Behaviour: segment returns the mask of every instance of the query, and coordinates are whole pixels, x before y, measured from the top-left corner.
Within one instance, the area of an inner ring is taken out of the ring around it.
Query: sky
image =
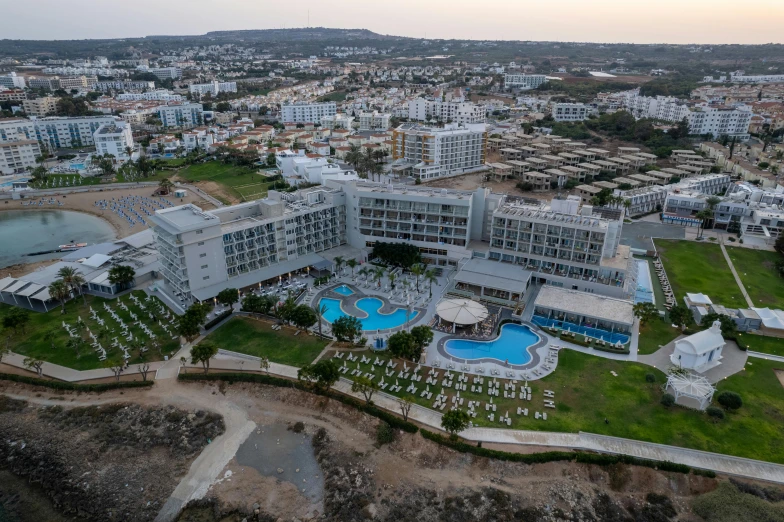
[[[133,0],[122,2],[107,0],[0,0],[0,39],[69,39],[137,37],[151,35],[193,35],[219,30],[258,29],[316,26],[342,28],[364,28],[383,34],[425,38],[486,39],[556,41],[704,44],[735,43],[784,43],[784,0],[600,0],[402,0],[384,1],[362,0],[300,0],[290,3],[273,0]]]

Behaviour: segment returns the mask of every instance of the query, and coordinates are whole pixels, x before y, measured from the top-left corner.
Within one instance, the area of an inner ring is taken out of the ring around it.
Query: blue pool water
[[[534,315],[531,321],[535,324],[542,327],[554,327],[559,328],[598,339],[604,340],[606,342],[614,344],[620,341],[621,344],[626,344],[629,340],[629,335],[618,333],[612,333],[606,330],[584,326],[580,326],[569,322],[546,318],[542,316]]]
[[[482,341],[463,339],[452,339],[447,341],[444,347],[447,353],[456,358],[469,360],[484,359],[492,359],[516,365],[522,365],[528,363],[532,358],[527,348],[539,342],[539,336],[531,331],[528,327],[516,324],[507,324],[502,326],[499,337],[491,341]]]
[[[637,303],[646,302],[655,303],[655,300],[648,262],[648,260],[636,260],[638,268],[637,285],[635,296],[635,304]]]
[[[347,296],[354,294],[354,293],[349,287],[345,285],[341,285],[341,286],[334,288],[333,291],[337,293],[342,295]]]
[[[30,181],[30,178],[20,178],[14,180],[1,183],[0,182],[0,186],[4,187],[5,186],[11,186],[16,182]]]
[[[85,167],[84,163],[71,163],[70,166],[73,169],[80,170],[84,170],[85,168]]]
[[[404,325],[406,321],[406,310],[399,308],[390,314],[383,314],[378,311],[383,305],[382,301],[376,298],[368,298],[359,299],[355,304],[356,307],[369,315],[365,318],[358,318],[362,324],[363,330],[370,331],[391,329]],[[337,299],[326,298],[322,298],[319,303],[325,305],[327,309],[323,316],[325,320],[331,323],[339,318],[347,315],[341,308],[341,301]],[[409,319],[412,321],[416,317],[417,312],[413,311]]]

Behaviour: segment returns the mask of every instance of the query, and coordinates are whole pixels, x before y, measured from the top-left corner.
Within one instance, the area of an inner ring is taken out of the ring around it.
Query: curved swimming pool
[[[384,303],[378,298],[366,297],[356,301],[355,306],[368,315],[364,318],[358,317],[363,329],[367,331],[392,329],[404,325],[406,321],[406,309],[398,308],[393,312],[389,314],[379,313]],[[322,317],[327,321],[332,323],[341,317],[349,315],[344,312],[341,306],[341,300],[330,298],[322,298],[319,303],[326,307],[326,311]],[[412,311],[408,321],[413,321],[419,312]]]
[[[495,339],[490,341],[482,341],[466,339],[451,339],[445,342],[444,348],[450,356],[460,359],[464,359],[468,361],[482,359],[493,359],[515,365],[523,365],[529,363],[532,357],[528,348],[539,342],[540,337],[526,326],[517,324],[507,324],[502,326],[499,336]]]

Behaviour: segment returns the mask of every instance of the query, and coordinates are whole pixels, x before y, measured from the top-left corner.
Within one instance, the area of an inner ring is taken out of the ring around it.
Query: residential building
[[[5,87],[9,89],[24,89],[26,85],[24,77],[18,76],[15,72],[11,72],[5,75],[0,75],[0,86]]]
[[[32,77],[28,78],[28,86],[32,89],[42,89],[52,91],[60,89],[68,91],[74,89],[78,90],[90,88],[97,83],[97,77],[93,76],[87,76],[65,77],[53,76],[51,77]]]
[[[284,104],[281,108],[281,115],[280,120],[285,123],[292,123],[321,122],[323,117],[336,115],[337,111],[337,107],[335,102],[306,103],[302,102],[291,104]]]
[[[155,81],[118,80],[116,81],[97,81],[94,87],[95,90],[104,92],[112,90],[123,91],[142,91],[155,89]]]
[[[287,150],[277,151],[275,154],[277,167],[289,184],[297,186],[303,183],[316,184],[321,184],[327,179],[356,180],[360,179],[354,171],[343,171],[337,163],[330,163],[326,157],[315,153],[305,153],[304,148],[297,151]]]
[[[197,149],[204,151],[208,150],[210,146],[215,143],[214,134],[208,128],[194,128],[189,131],[183,132],[183,144],[188,152]]]
[[[185,98],[181,95],[172,93],[172,92],[165,89],[161,89],[140,93],[122,93],[116,95],[115,99],[119,101],[160,101],[168,103],[171,102],[181,102]]]
[[[22,173],[37,166],[36,162],[36,158],[41,155],[41,150],[38,141],[34,140],[20,140],[16,141],[0,142],[0,174],[6,175]]]
[[[134,146],[134,142],[130,125],[123,122],[115,122],[117,123],[105,124],[98,128],[94,134],[94,140],[97,154],[101,155],[110,154],[118,160],[123,161],[130,160],[133,153]],[[129,148],[132,154],[127,153]]]
[[[230,92],[237,92],[237,82],[220,82],[216,80],[209,83],[201,84],[191,84],[189,87],[189,92],[196,95],[201,96],[208,94],[208,93],[212,96],[216,96],[221,93]]]
[[[392,169],[406,170],[416,177],[425,180],[451,176],[483,170],[486,157],[487,133],[485,124],[469,124],[465,125],[447,124],[443,128],[426,126],[414,123],[404,123],[392,132],[392,159],[396,161]]]
[[[103,125],[112,124],[117,120],[112,116],[91,116],[89,117],[51,117],[37,118],[32,121],[35,131],[36,139],[51,149],[58,148],[76,148],[93,144],[95,131]]]
[[[37,140],[34,123],[31,120],[18,118],[7,118],[5,119],[0,119],[0,143],[24,140]]]
[[[354,117],[339,113],[323,116],[319,121],[322,128],[329,130],[344,129],[351,130],[354,119]]]
[[[733,83],[752,83],[756,84],[769,83],[784,83],[784,75],[745,75],[741,73],[731,73],[729,81]]]
[[[384,131],[390,128],[390,124],[391,114],[387,113],[378,113],[378,111],[371,112],[361,112],[359,115],[359,128],[360,132]]]
[[[5,102],[9,101],[14,102],[22,102],[27,99],[27,94],[24,90],[18,89],[0,89],[0,102]]]
[[[422,98],[418,98],[409,102],[409,120],[418,121],[438,120],[447,123],[470,124],[484,122],[486,118],[484,109],[480,106],[470,102],[447,102],[428,100]]]
[[[593,113],[593,109],[588,105],[581,103],[568,103],[562,102],[560,103],[553,103],[551,106],[551,113],[555,121],[582,121],[588,119],[588,116]]]
[[[523,90],[529,90],[534,89],[547,82],[548,80],[546,75],[526,74],[504,74],[504,87],[509,88]]]
[[[158,115],[162,123],[163,127],[191,127],[203,124],[204,120],[203,107],[200,103],[180,103],[182,104],[163,105],[158,108]]]
[[[57,106],[58,98],[51,96],[38,97],[40,98],[24,100],[23,103],[23,109],[28,116],[42,117],[51,115],[57,113]]]
[[[161,80],[177,80],[182,78],[182,69],[175,67],[165,67],[161,68],[150,68],[147,72],[151,73],[157,77]]]
[[[629,206],[625,208],[628,216],[637,216],[660,211],[664,208],[666,199],[668,194],[668,186],[651,185],[624,191],[616,190],[616,194],[629,202]]]

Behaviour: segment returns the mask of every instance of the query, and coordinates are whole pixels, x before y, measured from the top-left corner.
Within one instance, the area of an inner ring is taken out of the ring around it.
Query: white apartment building
[[[146,72],[152,73],[161,80],[165,80],[169,79],[176,80],[182,78],[182,70],[177,67],[165,67],[163,68],[151,68]]]
[[[26,83],[24,77],[18,76],[15,72],[11,72],[6,75],[0,75],[0,86],[5,87],[9,89],[23,89],[26,87]]]
[[[237,93],[237,82],[220,82],[216,80],[211,82],[203,84],[191,84],[189,87],[189,92],[196,95],[201,96],[205,95],[209,93],[213,96],[217,96],[219,93],[228,92]]]
[[[487,138],[486,125],[482,123],[465,125],[449,124],[442,128],[425,126],[414,123],[404,123],[392,132],[392,157],[398,168],[410,169],[412,175],[422,180],[453,176],[485,169]]]
[[[321,184],[328,179],[339,179],[344,180],[359,179],[356,173],[352,171],[343,171],[337,163],[331,163],[323,156],[306,154],[303,148],[297,151],[288,150],[276,152],[276,165],[287,182],[291,185],[297,186],[303,183]]]
[[[6,175],[22,173],[37,166],[35,158],[41,155],[41,150],[39,144],[36,140],[20,140],[16,141],[0,142],[0,174]]]
[[[140,91],[155,89],[155,81],[142,81],[126,80],[122,81],[118,80],[119,81],[99,81],[94,85],[95,90],[104,92],[112,90],[133,91]]]
[[[23,101],[23,109],[28,116],[42,117],[51,115],[57,113],[57,104],[58,98],[50,96],[46,96],[33,99],[27,99]]]
[[[31,120],[18,118],[8,118],[6,119],[0,119],[0,143],[24,140],[37,140],[34,123]]]
[[[100,155],[109,154],[121,161],[125,161],[130,160],[133,153],[134,143],[131,127],[129,124],[122,122],[102,125],[94,134],[94,140],[96,148],[96,153]],[[128,147],[131,151],[131,155],[128,154]]]
[[[198,103],[180,103],[182,104],[165,105],[158,107],[158,115],[162,123],[163,127],[191,127],[201,125],[204,121],[203,106]]]
[[[731,73],[729,81],[733,83],[753,83],[757,84],[766,83],[784,83],[784,75],[746,75],[734,73]]]
[[[629,216],[637,216],[663,210],[666,200],[668,193],[668,186],[654,185],[650,185],[624,191],[616,190],[615,194],[630,202],[630,204],[626,211]]]
[[[355,118],[342,113],[337,113],[327,116],[323,116],[319,122],[322,128],[329,130],[344,129],[351,130]]]
[[[418,98],[409,102],[409,110],[408,119],[414,121],[420,121],[437,120],[447,123],[470,124],[485,122],[486,116],[486,112],[481,106],[468,102],[447,102],[428,100],[422,98]]]
[[[208,150],[211,145],[215,143],[215,135],[206,128],[199,128],[184,132],[183,133],[183,145],[188,152],[197,149],[204,151]]]
[[[390,128],[390,124],[391,114],[387,113],[378,113],[378,111],[371,112],[361,112],[359,115],[359,128],[360,132],[385,131]]]
[[[164,89],[159,89],[141,93],[123,93],[115,95],[115,99],[119,101],[160,101],[168,103],[171,102],[181,102],[185,98],[181,95],[172,93],[171,91]]]
[[[516,74],[504,74],[504,87],[523,90],[529,90],[534,89],[547,82],[548,81],[546,75]]]
[[[553,103],[551,106],[551,113],[555,121],[582,121],[588,119],[588,116],[593,113],[593,108],[588,105],[581,103],[565,103]]]
[[[51,149],[58,148],[76,148],[94,144],[94,133],[103,125],[113,125],[117,119],[112,116],[92,116],[88,117],[53,117],[35,118],[31,120],[35,130],[35,139],[44,144]]]
[[[292,104],[284,104],[281,108],[281,121],[284,123],[310,123],[321,122],[323,117],[336,115],[337,111],[336,102],[306,103],[301,102]]]

